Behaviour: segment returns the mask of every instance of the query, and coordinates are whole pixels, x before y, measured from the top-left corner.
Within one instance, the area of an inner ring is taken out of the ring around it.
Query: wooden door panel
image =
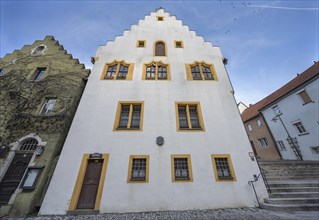
[[[89,160],[88,163],[86,171],[81,190],[77,206],[77,209],[94,209],[96,197],[98,189],[101,173],[102,169],[103,161],[102,159],[96,159],[92,160]]]

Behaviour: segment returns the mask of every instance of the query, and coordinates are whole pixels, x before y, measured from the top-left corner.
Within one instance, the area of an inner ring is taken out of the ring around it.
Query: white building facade
[[[287,84],[295,85],[292,89],[260,110],[266,120],[276,142],[279,150],[283,159],[294,160],[319,160],[319,81],[319,63],[317,62],[310,68]],[[287,141],[289,135],[291,139],[295,140],[293,145]],[[307,77],[307,81],[300,83],[297,82],[302,80]],[[297,146],[297,152],[293,149]]]
[[[253,207],[257,205],[256,198],[248,182],[260,173],[257,163],[249,157],[250,144],[239,114],[220,49],[198,36],[180,21],[161,9],[151,14],[113,41],[99,47],[94,59],[95,63],[53,176],[39,214],[63,214],[77,212],[129,212],[220,208]],[[259,199],[266,197],[267,192],[261,178],[256,184]]]

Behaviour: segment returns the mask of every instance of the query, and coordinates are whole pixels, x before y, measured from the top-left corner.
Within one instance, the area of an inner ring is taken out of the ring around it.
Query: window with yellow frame
[[[213,64],[207,64],[204,62],[195,62],[192,64],[186,64],[186,68],[187,80],[218,80],[216,72]]]
[[[160,62],[153,62],[146,64],[144,64],[143,71],[142,79],[145,80],[169,80],[171,79],[169,65],[167,64],[165,64],[159,61]]]
[[[149,181],[149,156],[147,155],[131,155],[129,159],[128,177],[127,180],[128,183],[148,183]]]
[[[191,162],[191,158],[190,154],[181,154],[177,155],[171,155],[171,161],[172,177],[172,181],[175,182],[192,182],[193,180],[192,167]]]
[[[176,115],[177,131],[205,131],[203,119],[201,111],[200,103],[198,102],[176,102],[175,105],[176,111]]]
[[[133,68],[134,64],[130,64],[126,63],[123,61],[117,62],[119,61],[115,61],[111,63],[106,63],[103,70],[101,77],[101,80],[132,80],[133,70]]]
[[[211,156],[214,170],[215,180],[218,181],[236,181],[236,177],[234,171],[234,170],[231,159],[230,154],[212,154]]]
[[[115,120],[114,125],[113,131],[142,131],[143,125],[143,116],[144,102],[136,101],[126,102],[120,101],[118,104]]]

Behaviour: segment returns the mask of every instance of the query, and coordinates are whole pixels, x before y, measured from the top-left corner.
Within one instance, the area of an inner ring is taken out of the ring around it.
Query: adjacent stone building
[[[83,96],[64,146],[57,166],[40,211],[42,215],[49,214],[127,212],[243,207],[253,207],[257,204],[253,189],[247,183],[260,173],[257,163],[248,156],[251,149],[233,94],[233,90],[224,65],[225,60],[218,46],[214,46],[192,31],[178,19],[161,9],[149,15],[111,42],[99,47],[94,58],[95,63]],[[256,185],[260,200],[268,195],[264,185],[260,179]]]
[[[41,40],[37,40],[31,45],[27,45],[22,48],[4,56],[0,61],[0,149],[0,217],[8,215],[13,216],[20,216],[32,213],[37,213],[42,201],[61,151],[64,142],[90,72],[67,52],[52,36],[48,36]]]

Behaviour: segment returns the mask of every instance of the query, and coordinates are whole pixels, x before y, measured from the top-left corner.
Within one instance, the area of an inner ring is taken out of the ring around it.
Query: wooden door
[[[25,172],[32,157],[33,153],[16,153],[10,165],[1,182],[0,183],[0,204],[7,204],[18,186]]]
[[[102,169],[103,161],[103,159],[89,159],[87,167],[80,194],[77,205],[77,209],[94,209],[96,198],[97,193]]]

